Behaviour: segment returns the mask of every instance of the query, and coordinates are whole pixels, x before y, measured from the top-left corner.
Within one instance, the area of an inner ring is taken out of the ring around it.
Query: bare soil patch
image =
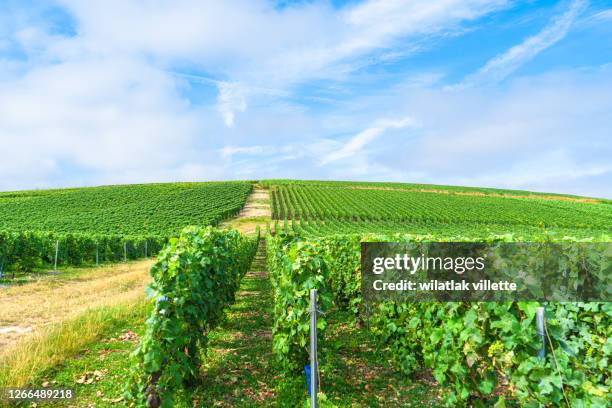
[[[253,191],[248,198],[246,204],[240,212],[237,218],[244,218],[255,217],[270,216],[269,195],[267,190],[260,189],[255,187]]]
[[[246,234],[250,234],[255,233],[257,226],[264,229],[271,216],[268,190],[255,186],[252,192],[247,199],[245,205],[236,217],[223,223],[221,227],[232,228]]]
[[[250,204],[252,205],[247,204],[240,212],[239,217],[247,218],[248,217],[257,217],[268,216],[270,212],[268,205],[258,204]]]

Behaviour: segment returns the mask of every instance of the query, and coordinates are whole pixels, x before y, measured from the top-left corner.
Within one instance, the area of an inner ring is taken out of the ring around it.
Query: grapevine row
[[[323,225],[334,224],[350,225],[353,230],[357,227],[371,223],[394,225],[395,231],[408,231],[411,226],[422,226],[459,225],[467,229],[473,225],[487,229],[488,226],[503,226],[507,231],[525,228],[575,230],[579,236],[585,231],[600,233],[608,231],[612,221],[612,206],[602,203],[587,203],[537,199],[512,198],[492,196],[471,196],[403,191],[329,187],[325,185],[280,185],[271,187],[273,218],[279,220],[288,219],[316,225],[316,221],[321,221]]]
[[[111,186],[87,188],[0,193],[0,229],[101,234],[146,235],[175,236],[185,225],[216,225],[222,220],[236,215],[244,205],[248,196],[252,189],[252,182],[244,181],[233,182],[177,183],[119,186]]]
[[[515,226],[510,229],[507,225],[487,223],[459,223],[451,224],[428,221],[423,221],[408,223],[399,223],[391,221],[350,221],[333,219],[301,221],[289,220],[285,219],[281,221],[275,220],[270,228],[271,231],[289,232],[305,237],[322,237],[337,234],[369,233],[390,234],[404,233],[413,234],[435,234],[448,236],[461,235],[467,235],[475,237],[482,237],[494,234],[502,234],[511,233],[519,237],[530,237],[534,235],[546,235],[559,237],[572,236],[579,238],[595,238],[596,240],[609,239],[609,231],[597,229],[576,229],[559,227],[555,228],[546,228],[535,226]]]
[[[542,360],[538,357],[540,345],[534,320],[537,302],[469,303],[412,303],[384,302],[372,311],[370,324],[382,347],[388,347],[396,368],[408,376],[422,369],[431,369],[436,380],[448,390],[445,400],[450,406],[466,406],[487,398],[496,400],[502,407],[506,396],[516,399],[522,407],[562,406],[565,392],[572,406],[606,406],[612,383],[608,370],[608,362],[612,354],[612,328],[608,323],[612,317],[612,306],[608,303],[568,303],[550,302],[547,306],[548,330],[556,351],[556,363],[550,353]],[[268,238],[268,264],[275,290],[274,352],[288,370],[296,370],[307,361],[306,349],[308,330],[308,288],[318,288],[322,309],[327,310],[332,302],[338,307],[352,311],[358,319],[365,319],[361,303],[360,242],[416,240],[433,241],[463,241],[486,240],[522,241],[525,237],[505,235],[477,239],[471,236],[361,235],[355,234],[306,239],[280,233]],[[530,241],[559,241],[553,236],[530,236]],[[324,317],[318,333],[324,341],[326,321]],[[561,385],[557,364],[564,381]],[[562,241],[572,241],[568,236]]]
[[[150,317],[146,322],[146,330],[138,347],[133,354],[132,368],[126,394],[130,400],[138,406],[174,407],[176,394],[194,384],[200,369],[201,357],[206,351],[209,333],[223,318],[225,305],[233,304],[242,276],[246,273],[257,250],[259,237],[259,230],[254,238],[246,237],[234,230],[224,231],[213,228],[186,227],[178,238],[173,238],[161,252],[151,271],[153,281],[150,287],[150,293],[155,303]]]
[[[50,267],[55,264],[56,252],[59,265],[72,265],[76,266],[101,262],[117,262],[153,256],[160,250],[168,238],[158,236],[98,235],[91,234],[43,232],[13,231],[0,231],[0,268],[5,272],[10,269],[14,271],[30,271],[36,268]]]

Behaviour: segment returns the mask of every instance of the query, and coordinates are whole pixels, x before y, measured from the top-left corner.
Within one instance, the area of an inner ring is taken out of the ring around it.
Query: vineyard
[[[185,225],[216,225],[222,220],[236,214],[243,206],[252,188],[252,182],[233,182],[183,183],[113,186],[71,189],[30,191],[7,193],[0,193],[0,229],[23,231],[50,231],[58,233],[78,233],[124,235],[153,235],[167,237],[177,235]]]
[[[22,232],[0,231],[0,271],[26,272],[41,268],[55,266],[56,256],[59,266],[71,265],[76,266],[108,262],[123,262],[155,255],[167,241],[166,237],[155,236],[106,235],[78,233],[70,234],[39,232]]]
[[[442,232],[446,234],[464,233],[481,235],[510,232],[529,234],[551,230],[561,234],[586,237],[606,233],[612,223],[612,211],[609,202],[588,203],[546,199],[532,199],[513,197],[500,197],[496,195],[467,195],[401,190],[388,190],[356,185],[341,185],[322,183],[305,185],[289,184],[272,185],[271,191],[273,218],[277,220],[292,220],[292,229],[301,234],[324,235],[331,233],[368,232],[390,233],[395,232],[417,233]]]
[[[128,323],[140,336],[129,357],[88,360],[97,368],[115,372],[121,383],[103,390],[116,396],[99,406],[112,406],[117,400],[130,406],[166,407],[201,406],[302,406],[307,398],[304,370],[309,358],[309,290],[317,289],[319,345],[322,407],[401,405],[414,399],[416,405],[443,406],[608,407],[612,382],[608,366],[612,351],[612,308],[609,303],[547,303],[547,343],[544,350],[534,321],[538,302],[502,302],[405,303],[388,301],[373,305],[364,304],[361,289],[360,242],[429,242],[452,241],[477,242],[611,242],[612,206],[608,200],[519,191],[387,183],[312,182],[266,179],[254,187],[268,190],[271,218],[261,220],[263,229],[249,235],[213,226],[240,211],[253,187],[251,182],[199,183],[95,188],[0,194],[1,227],[0,254],[10,268],[28,270],[52,264],[57,248],[62,248],[62,261],[73,265],[88,264],[93,258],[114,261],[157,255],[150,277],[148,320]],[[57,372],[42,372],[36,376],[70,385],[75,376],[70,367],[82,364],[71,361]],[[596,263],[603,281],[609,282],[610,257],[589,256],[590,263]],[[79,385],[86,402],[99,402],[102,390]],[[268,269],[247,275],[256,254]],[[269,284],[269,293],[243,289],[256,278],[262,288]],[[583,258],[569,254],[570,264]],[[16,231],[20,227],[38,232]]]
[[[0,193],[0,276],[5,270],[28,271],[57,264],[77,266],[105,262],[118,262],[147,257],[157,254],[169,237],[177,235],[185,225],[216,225],[222,220],[235,215],[243,206],[252,188],[252,182],[212,182],[208,183],[178,183],[120,186],[109,186],[88,188]]]
[[[183,230],[178,239],[173,239],[160,255],[158,261],[152,269],[153,283],[150,289],[155,304],[154,309],[146,325],[146,332],[140,345],[133,355],[135,360],[128,397],[141,405],[173,407],[177,393],[196,378],[201,363],[199,354],[205,351],[208,340],[207,335],[223,318],[224,308],[235,300],[235,293],[239,287],[241,279],[248,269],[257,249],[259,234],[252,238],[247,238],[235,231],[223,232],[210,228],[189,227]]]
[[[580,240],[610,242],[612,208],[607,200],[575,200],[571,197],[503,190],[396,184],[271,180],[266,182],[270,189],[273,224],[270,229],[275,235],[268,238],[268,265],[274,289],[275,305],[273,350],[284,371],[296,373],[308,358],[305,347],[308,341],[308,290],[315,287],[318,292],[318,304],[329,313],[319,319],[319,343],[325,345],[327,323],[340,313],[348,313],[348,319],[369,327],[381,347],[387,348],[395,368],[408,378],[420,377],[424,370],[430,370],[437,383],[444,387],[444,406],[479,406],[485,402],[499,407],[510,405],[533,407],[547,406],[598,407],[609,406],[610,379],[608,365],[612,352],[612,309],[608,303],[550,303],[546,306],[549,336],[545,358],[538,357],[541,347],[535,325],[536,302],[474,303],[410,303],[384,302],[371,308],[363,304],[361,296],[360,241],[384,241],[555,242]],[[610,272],[608,263],[600,265],[606,277]]]
[[[0,408],[612,408],[612,0],[0,0]]]
[[[432,192],[486,195],[513,197],[551,198],[565,200],[572,200],[586,202],[605,202],[610,203],[610,200],[563,194],[546,193],[521,190],[514,190],[493,188],[424,184],[389,182],[339,181],[299,180],[287,179],[271,179],[258,182],[263,186],[270,188],[276,186],[325,186],[333,188],[359,188],[407,191],[424,192]]]
[[[558,351],[555,357],[550,353],[543,359],[537,357],[541,347],[535,325],[536,302],[470,303],[411,303],[383,302],[369,311],[361,300],[360,241],[447,241],[450,237],[442,235],[419,236],[415,235],[358,235],[352,234],[305,240],[293,235],[280,235],[268,239],[269,264],[275,295],[274,352],[288,372],[295,372],[307,358],[304,347],[308,338],[308,289],[318,289],[318,302],[325,311],[347,311],[358,321],[367,322],[383,347],[387,347],[396,368],[409,378],[429,369],[438,383],[445,386],[444,400],[447,406],[463,406],[485,401],[505,404],[506,398],[522,406],[533,407],[566,405],[602,407],[608,406],[611,381],[607,364],[612,354],[612,328],[609,324],[612,311],[610,303],[568,303],[550,302],[547,306],[550,346]],[[328,316],[322,316],[319,322],[320,343],[325,344],[325,330]],[[513,241],[509,236],[488,236],[485,241]],[[483,240],[464,236],[451,239],[465,241]],[[551,238],[530,237],[535,241]]]

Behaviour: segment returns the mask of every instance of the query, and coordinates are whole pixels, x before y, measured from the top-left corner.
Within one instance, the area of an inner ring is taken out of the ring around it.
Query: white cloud
[[[218,86],[217,109],[226,127],[234,127],[239,113],[246,111],[249,97],[283,96],[292,87],[310,79],[339,79],[375,60],[362,57],[375,52],[387,53],[402,39],[445,32],[457,29],[464,23],[508,6],[508,0],[415,0],[387,1],[371,0],[337,10],[324,0],[296,4],[279,10],[266,0],[231,0],[220,2],[206,2],[191,0],[152,3],[133,0],[58,0],[75,19],[76,36],[68,38],[45,36],[45,28],[25,24],[20,40],[23,46],[41,62],[62,60],[137,57],[159,69],[187,66],[198,71],[213,72],[221,81],[212,80],[211,85]],[[402,54],[411,48],[407,45],[402,45]]]
[[[218,84],[219,93],[217,105],[227,127],[231,128],[234,124],[235,114],[238,112],[244,112],[247,107],[244,89],[238,83],[220,82]]]
[[[612,20],[612,8],[608,9],[606,9],[598,12],[592,16],[593,19],[603,21],[608,21]]]
[[[531,157],[512,164],[511,169],[504,173],[476,177],[470,182],[479,182],[489,185],[495,184],[513,188],[529,186],[540,187],[544,185],[550,185],[564,182],[580,180],[586,177],[597,176],[612,172],[612,163],[577,163],[571,153],[563,149],[555,149],[555,150]],[[533,176],[537,173],[537,178]]]
[[[259,155],[267,152],[269,153],[275,150],[267,146],[225,146],[220,150],[222,157],[226,158],[230,158],[235,155],[238,154],[255,155]]]
[[[244,154],[236,167],[252,169],[262,177],[296,177],[316,179],[349,179],[415,182],[529,189],[536,191],[571,193],[612,198],[612,170],[609,163],[612,151],[609,141],[609,125],[612,121],[612,66],[603,66],[598,69],[574,71],[570,70],[512,79],[502,88],[467,88],[448,91],[438,88],[416,87],[410,79],[406,84],[369,95],[361,95],[352,100],[350,112],[335,113],[312,118],[320,127],[303,132],[296,128],[296,137],[280,139],[282,144],[265,156]],[[310,132],[316,135],[345,134],[357,125],[364,129],[344,141],[321,137],[309,138]],[[377,119],[388,115],[392,111],[405,121],[385,122]],[[385,134],[394,130],[393,124],[401,131],[396,134]],[[254,111],[251,115],[260,116],[263,111]],[[403,131],[402,124],[410,131]]]
[[[504,79],[514,71],[527,62],[531,60],[544,50],[552,46],[564,38],[570,29],[572,24],[580,13],[585,10],[588,3],[586,0],[573,0],[565,12],[557,16],[543,29],[537,34],[528,38],[520,44],[514,46],[502,54],[497,56],[489,61],[480,69],[474,74],[467,77],[462,85],[476,85],[496,82]]]
[[[0,83],[0,139],[3,157],[0,161],[0,188],[41,187],[66,183],[65,177],[73,177],[85,184],[95,183],[111,174],[140,172],[135,181],[146,179],[151,171],[161,168],[171,168],[184,158],[198,133],[199,119],[179,97],[172,82],[162,73],[137,60],[118,60],[110,61],[104,60],[69,62],[32,69],[20,78]]]
[[[414,125],[414,121],[410,116],[399,120],[392,120],[384,119],[379,121],[372,127],[366,129],[356,135],[346,142],[342,147],[327,154],[320,160],[319,165],[325,165],[345,158],[354,156],[362,150],[365,146],[369,144],[384,132],[389,129],[402,129]]]
[[[323,0],[297,4],[278,10],[267,0],[229,0],[221,2],[206,2],[191,0],[151,3],[132,0],[62,0],[63,4],[76,16],[79,28],[79,39],[84,49],[106,54],[125,53],[143,53],[167,62],[188,60],[201,68],[223,73],[234,80],[253,86],[279,87],[311,78],[336,78],[362,65],[352,59],[374,51],[388,49],[403,38],[441,33],[456,29],[462,24],[508,6],[509,0],[369,0],[338,10]]]
[[[419,127],[403,145],[397,142],[369,160],[388,167],[398,173],[421,172],[423,182],[512,187],[554,192],[573,192],[577,194],[612,197],[610,159],[612,152],[609,136],[609,125],[612,121],[612,67],[604,66],[599,70],[564,71],[514,79],[501,88],[467,88],[450,91],[431,89],[412,90],[409,95],[399,87],[380,109],[382,113],[391,106],[400,106],[403,111],[412,115],[419,121]]]
[[[259,59],[255,66],[245,65],[245,72],[238,73],[256,81],[251,73],[259,74],[265,72],[267,78],[275,83],[291,83],[310,78],[341,78],[364,64],[364,60],[355,60],[370,53],[379,51],[386,55],[387,50],[398,45],[399,40],[421,36],[440,34],[459,29],[462,23],[466,23],[495,11],[508,7],[509,1],[501,0],[371,0],[357,4],[338,13],[330,13],[327,8],[322,18],[310,27],[304,27],[307,31],[304,44],[294,42],[288,46],[283,45],[281,52],[275,53],[272,57]],[[412,45],[402,44],[402,49],[421,49]]]

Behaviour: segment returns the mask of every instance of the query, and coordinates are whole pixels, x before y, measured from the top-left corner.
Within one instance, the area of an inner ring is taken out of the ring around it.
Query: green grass
[[[377,339],[368,329],[358,327],[350,313],[339,311],[330,311],[325,341],[320,344],[320,352],[321,391],[324,395],[324,402],[321,406],[338,407],[365,407],[388,406],[421,407],[436,407],[441,405],[439,398],[440,389],[430,375],[424,373],[420,379],[410,380],[393,368],[387,350],[379,349]],[[305,387],[303,379],[299,384]]]
[[[140,300],[130,303],[91,309],[74,319],[51,326],[13,346],[0,362],[0,387],[21,387],[28,386],[39,389],[47,381],[51,387],[76,388],[80,396],[82,390],[76,382],[77,375],[87,369],[92,371],[107,363],[96,360],[94,351],[106,348],[112,350],[115,344],[98,341],[103,338],[133,325],[141,325],[148,313],[148,302]],[[112,373],[117,373],[117,367],[113,367]]]
[[[251,272],[244,277],[235,304],[229,307],[224,321],[209,335],[209,350],[201,371],[201,381],[194,391],[194,400],[198,401],[204,406],[259,406],[272,399],[275,394],[275,386],[281,378],[273,363],[271,331],[273,303],[271,285],[265,273],[265,259],[261,249],[251,267]]]
[[[126,406],[123,397],[125,383],[130,367],[130,354],[137,344],[138,337],[144,333],[143,314],[135,314],[125,319],[116,321],[103,332],[102,341],[95,342],[80,349],[78,353],[53,369],[46,372],[36,386],[47,380],[51,388],[71,388],[75,390],[76,398],[65,404],[59,403],[39,404],[39,406],[88,406],[93,403],[97,407],[109,407]],[[89,378],[94,379],[91,383],[87,384]],[[86,381],[80,383],[84,376]],[[137,337],[133,337],[132,333],[134,333]]]
[[[193,399],[204,406],[239,407],[268,406],[293,407],[303,406],[307,400],[305,375],[284,375],[276,363],[272,351],[272,318],[273,308],[272,287],[265,271],[265,257],[260,251],[251,268],[251,272],[243,279],[236,303],[229,308],[225,321],[210,334],[209,351],[201,372],[201,383],[195,388]],[[431,384],[424,381],[409,383],[391,368],[387,358],[381,359],[387,351],[376,349],[374,336],[367,330],[345,323],[350,318],[346,314],[338,312],[331,316],[328,340],[322,346],[322,390],[328,402],[325,406],[351,407],[356,406],[385,406],[384,401],[401,403],[407,406],[437,406],[436,390]]]

